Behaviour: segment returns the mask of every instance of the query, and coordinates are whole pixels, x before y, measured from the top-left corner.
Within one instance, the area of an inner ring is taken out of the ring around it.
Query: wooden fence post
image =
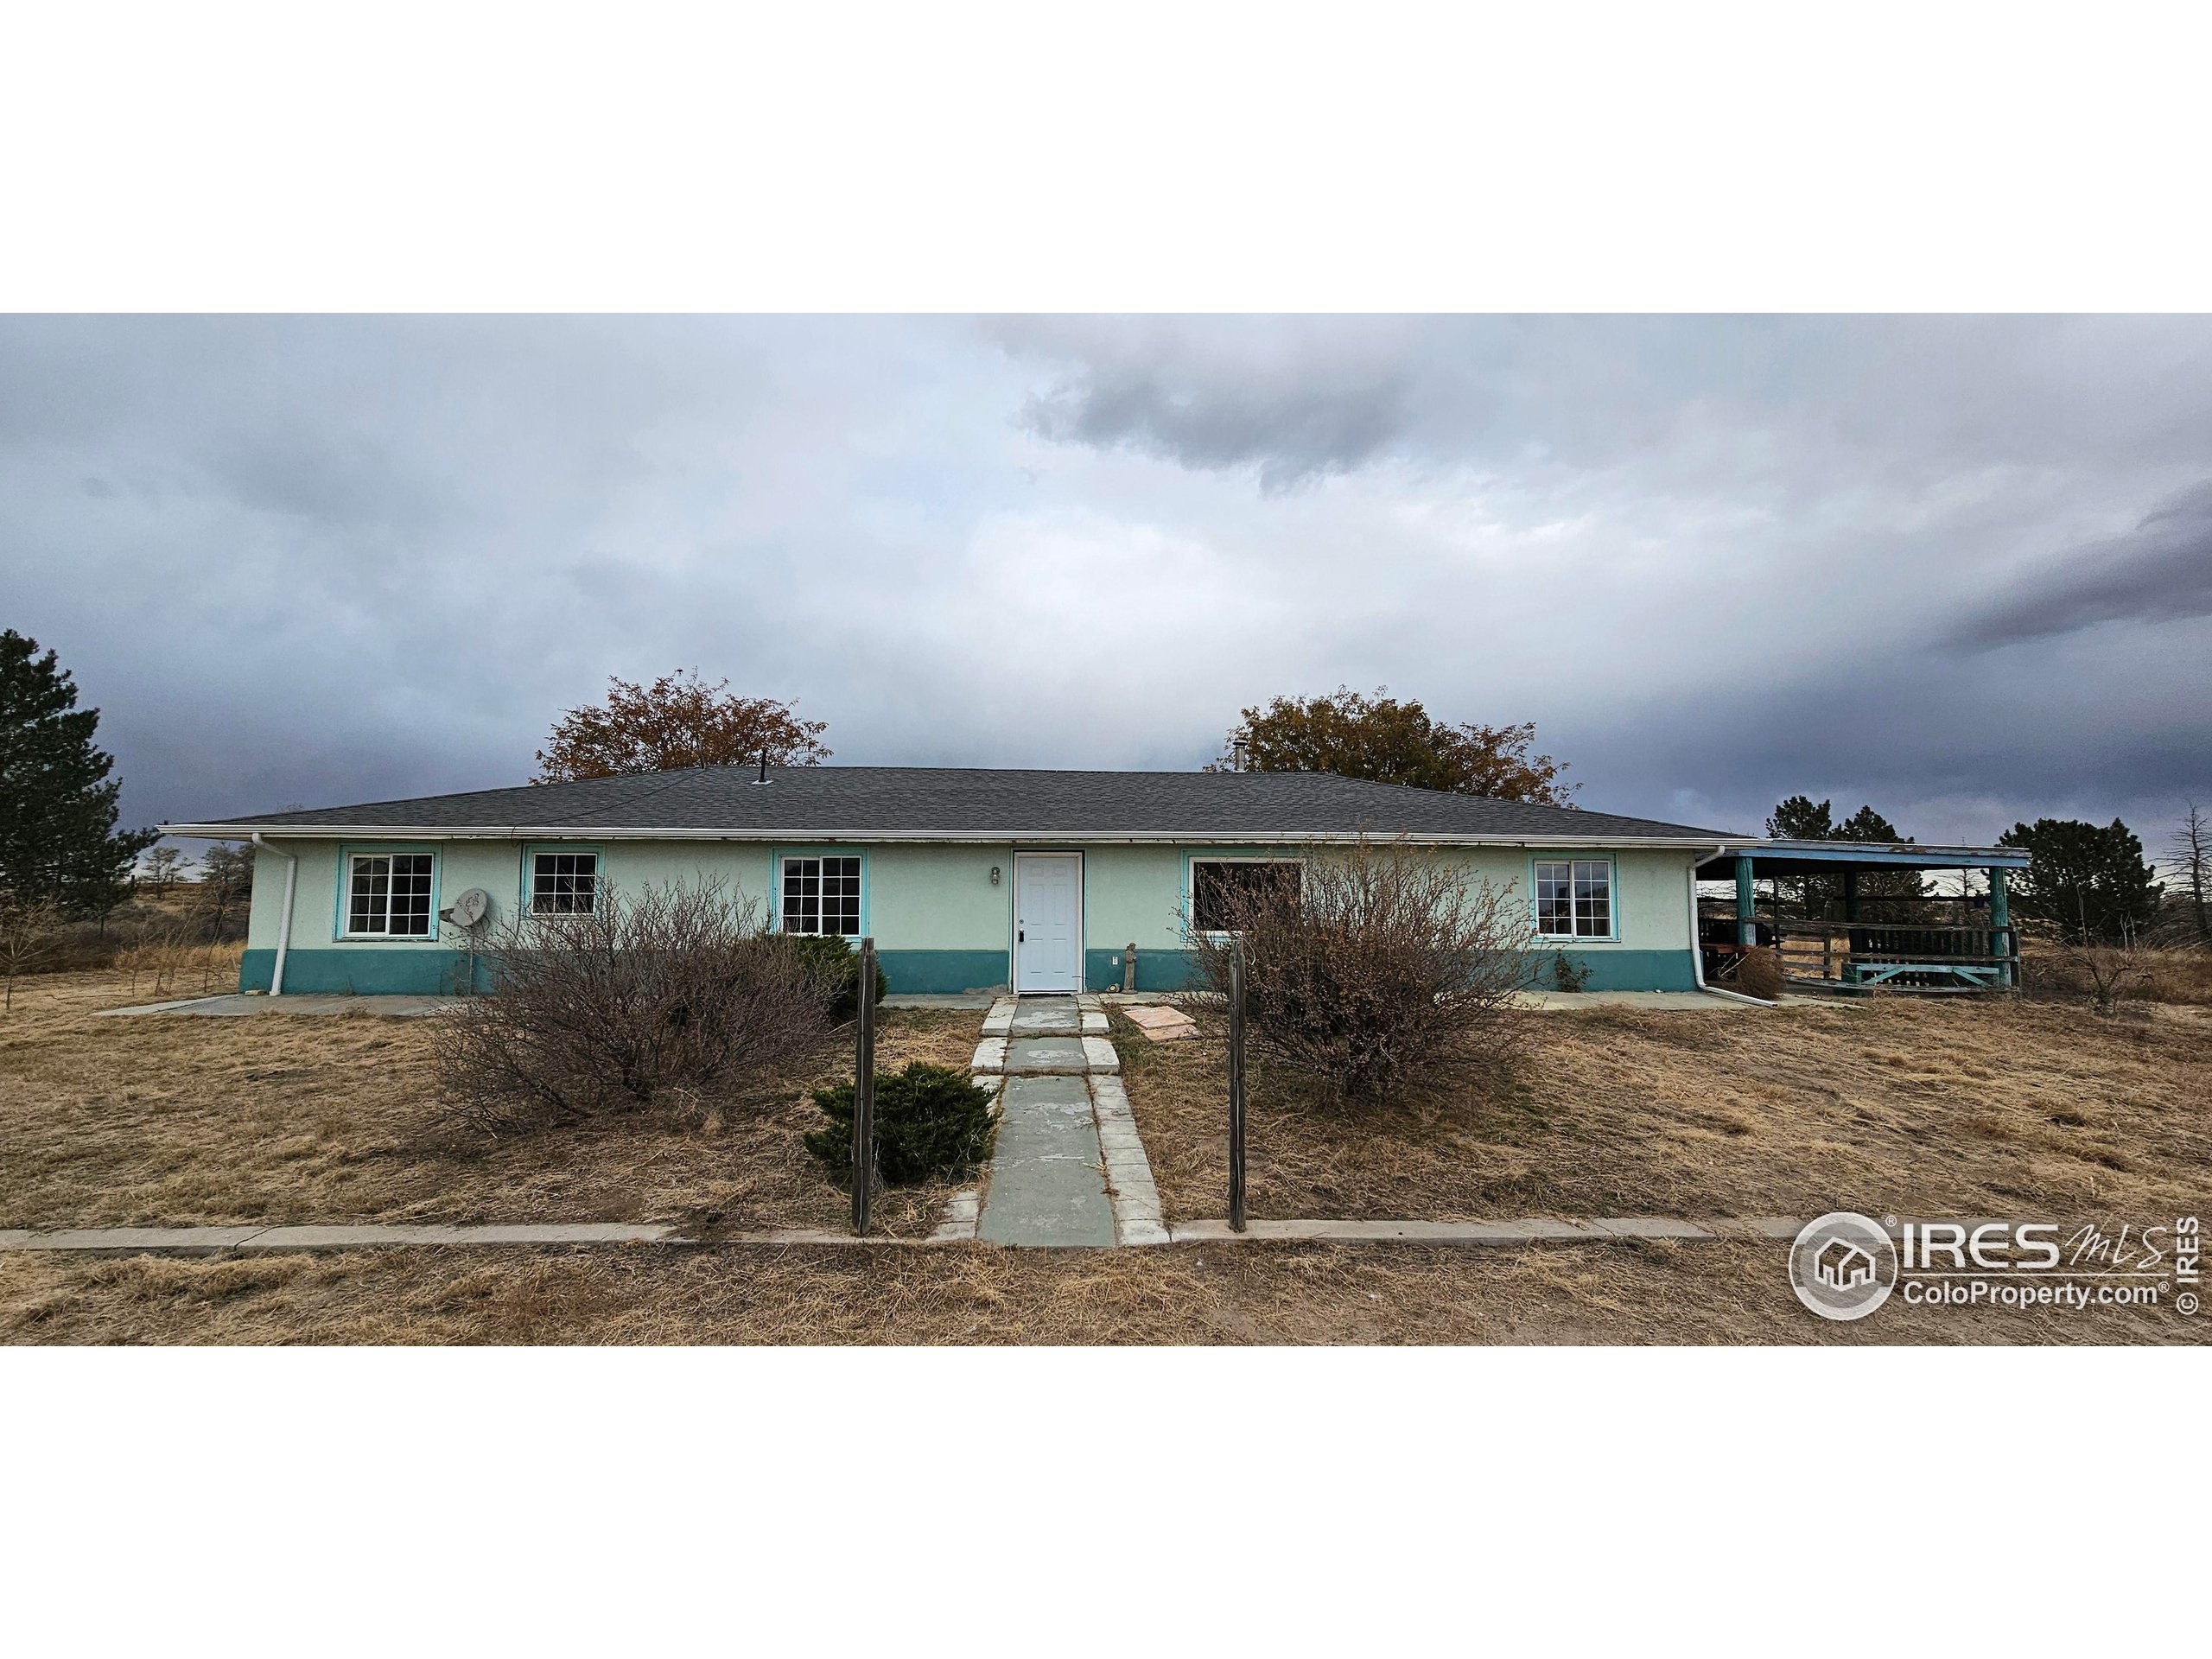
[[[859,988],[855,1098],[851,1139],[853,1160],[851,1198],[852,1224],[856,1236],[865,1236],[869,1224],[875,1165],[873,1123],[876,957],[873,937],[864,938],[860,943],[857,984]]]
[[[1245,997],[1243,947],[1241,938],[1231,942],[1229,1020],[1229,1225],[1234,1233],[1246,1231],[1246,1198]]]

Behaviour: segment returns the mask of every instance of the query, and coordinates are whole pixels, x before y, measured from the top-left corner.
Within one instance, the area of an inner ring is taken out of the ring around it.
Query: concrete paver
[[[1017,1036],[1008,1039],[1003,1069],[1009,1076],[1038,1075],[1083,1076],[1090,1071],[1090,1061],[1079,1036],[1070,1034],[1025,1038]]]

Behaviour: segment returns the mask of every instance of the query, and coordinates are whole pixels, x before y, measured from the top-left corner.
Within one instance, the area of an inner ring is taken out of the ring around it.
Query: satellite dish
[[[474,928],[486,918],[491,907],[491,895],[484,888],[474,887],[461,893],[442,913],[445,918],[462,928]]]

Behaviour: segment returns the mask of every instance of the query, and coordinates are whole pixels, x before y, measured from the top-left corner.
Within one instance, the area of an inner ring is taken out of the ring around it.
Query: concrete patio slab
[[[1772,1011],[1768,1006],[1700,991],[1636,992],[1632,991],[1591,991],[1568,994],[1526,990],[1519,995],[1522,1006],[1547,1013],[1603,1007],[1636,1007],[1651,1011],[1691,1011],[1711,1012],[1731,1009],[1763,1013]]]
[[[233,1017],[272,1014],[328,1015],[351,1014],[389,1017],[417,1017],[435,1014],[452,1005],[456,999],[448,996],[417,995],[356,995],[315,994],[289,994],[279,996],[236,993],[95,1011],[102,1016],[129,1017],[162,1014],[202,1017]]]

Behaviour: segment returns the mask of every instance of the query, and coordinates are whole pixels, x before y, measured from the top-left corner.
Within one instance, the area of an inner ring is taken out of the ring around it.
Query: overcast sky
[[[102,715],[133,823],[522,783],[556,714],[626,678],[693,665],[747,693],[797,698],[843,762],[1192,768],[1216,753],[1239,708],[1272,695],[1385,685],[1449,720],[1533,721],[1593,807],[1751,830],[1784,793],[1874,804],[1919,839],[1988,840],[2021,817],[2120,815],[2156,842],[2186,795],[2212,796],[2212,321],[2159,319],[1115,319],[916,320],[48,319],[0,318],[0,621],[57,648]]]

